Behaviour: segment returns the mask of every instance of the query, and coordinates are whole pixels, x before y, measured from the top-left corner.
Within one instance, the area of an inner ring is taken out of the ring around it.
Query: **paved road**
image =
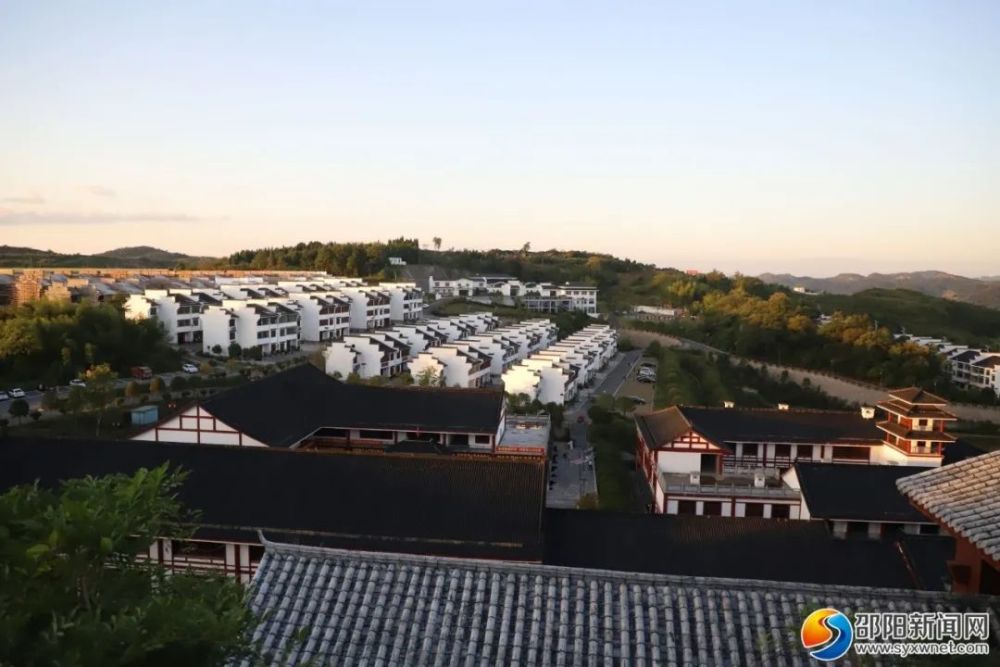
[[[558,508],[575,508],[581,496],[590,493],[597,493],[596,473],[594,467],[594,454],[587,438],[587,421],[578,421],[581,416],[586,420],[586,414],[593,396],[599,393],[614,393],[624,382],[641,357],[643,352],[637,350],[621,354],[612,361],[610,367],[598,381],[594,389],[585,391],[567,408],[565,416],[570,438],[574,443],[571,450],[568,443],[555,443],[555,455],[550,459],[549,472],[549,484],[546,506]]]
[[[42,393],[36,390],[25,390],[25,400],[27,400],[29,404],[29,412],[40,408]],[[9,414],[9,408],[15,399],[11,399],[4,401],[0,401],[0,418],[8,418]]]

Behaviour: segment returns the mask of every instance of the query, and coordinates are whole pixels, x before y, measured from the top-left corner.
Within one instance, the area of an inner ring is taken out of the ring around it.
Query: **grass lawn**
[[[642,511],[635,490],[634,472],[632,464],[622,458],[621,454],[634,452],[635,437],[634,426],[631,419],[618,415],[613,415],[609,422],[601,424],[593,423],[588,429],[588,440],[594,447],[597,483],[600,509],[605,510],[630,511]]]

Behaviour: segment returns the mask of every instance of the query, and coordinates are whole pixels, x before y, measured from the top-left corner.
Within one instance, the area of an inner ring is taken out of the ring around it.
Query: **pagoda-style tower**
[[[884,432],[883,447],[885,462],[909,465],[930,466],[941,466],[945,445],[955,441],[955,437],[945,431],[946,423],[958,419],[946,410],[948,401],[919,388],[912,387],[903,389],[891,390],[888,399],[877,404],[886,414],[886,419],[877,423],[877,427]]]

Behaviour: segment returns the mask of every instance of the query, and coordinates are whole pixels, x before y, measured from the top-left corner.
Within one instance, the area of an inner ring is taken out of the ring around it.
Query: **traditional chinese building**
[[[947,446],[956,439],[943,429],[955,417],[945,410],[946,401],[918,388],[894,390],[877,407],[863,407],[858,411],[791,410],[784,406],[777,409],[753,409],[677,406],[635,417],[637,433],[636,466],[648,484],[654,500],[654,513],[804,519],[802,491],[782,476],[798,462],[865,465],[941,466]],[[849,469],[838,473],[841,478],[852,476]],[[877,409],[884,412],[884,419],[877,419]]]

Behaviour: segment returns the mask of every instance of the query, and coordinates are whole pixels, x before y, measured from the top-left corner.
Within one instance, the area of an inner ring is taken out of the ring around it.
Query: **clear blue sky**
[[[700,2],[568,0],[564,2],[65,2],[5,0],[0,15],[0,243],[85,252],[141,243],[204,255],[309,240],[371,240],[396,236],[443,237],[445,247],[551,247],[604,251],[670,266],[812,273],[937,268],[968,274],[1000,273],[1000,2]]]

